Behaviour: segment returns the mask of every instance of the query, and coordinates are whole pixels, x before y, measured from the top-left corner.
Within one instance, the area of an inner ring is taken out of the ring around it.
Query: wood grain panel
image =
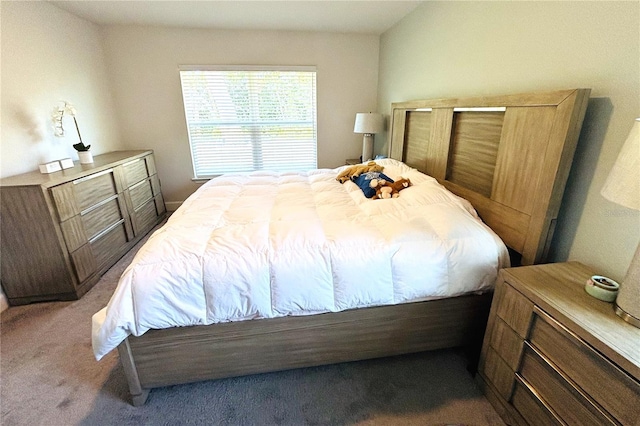
[[[152,198],[153,194],[151,183],[149,179],[146,179],[128,188],[131,199],[132,206],[134,210],[139,208],[147,201]]]
[[[501,295],[501,299],[496,313],[501,318],[522,338],[526,338],[528,333],[533,311],[533,303],[509,285],[504,285],[504,289]]]
[[[128,187],[140,181],[147,178],[149,176],[144,158],[139,158],[133,161],[123,164],[124,175]]]
[[[580,387],[603,406],[606,410],[623,423],[631,425],[640,423],[640,412],[637,408],[640,400],[640,384],[634,380],[609,361],[569,334],[562,331],[553,321],[536,315],[531,332],[530,340],[533,346],[547,356]]]
[[[490,337],[490,344],[512,370],[516,371],[518,367],[524,344],[522,337],[518,336],[504,321],[499,318],[498,317],[493,325]]]
[[[65,221],[79,214],[81,210],[76,200],[73,183],[71,182],[65,184],[56,186],[49,189],[54,201],[56,208],[59,223]]]
[[[439,108],[432,111],[432,130],[428,153],[427,174],[437,179],[445,179],[446,175],[448,156],[450,149],[450,145],[452,128],[453,108]]]
[[[494,179],[494,173],[504,117],[504,112],[454,112],[453,129],[446,179],[452,182],[481,194],[490,198]]]
[[[92,242],[91,245],[95,259],[98,268],[100,268],[126,245],[128,240],[124,223],[121,223],[115,227],[108,233]]]
[[[69,252],[73,252],[88,242],[88,237],[85,231],[85,228],[81,217],[78,215],[60,224],[67,248]]]
[[[81,211],[85,210],[112,196],[117,194],[116,187],[113,175],[111,172],[102,172],[102,173],[90,176],[73,182],[76,201]]]
[[[528,419],[530,423],[536,426],[563,426],[563,423],[556,418],[526,387],[519,382],[517,382],[513,393],[512,402],[513,406]],[[526,425],[530,424],[523,420],[521,424]]]
[[[622,368],[640,383],[640,352],[637,344],[640,340],[640,330],[624,322],[615,314],[611,304],[605,303],[592,297],[584,291],[584,286],[588,278],[597,273],[593,269],[576,262],[569,262],[533,266],[529,268],[511,268],[502,273],[513,287],[547,313],[556,319],[560,319],[563,325],[582,340]]]
[[[163,216],[166,212],[166,208],[162,194],[160,193],[161,194],[157,194],[154,198],[156,206],[156,211],[158,216]]]
[[[157,175],[157,174],[151,176],[151,180],[152,190],[154,196],[160,194],[161,192],[161,188],[160,181]]]
[[[158,216],[156,208],[155,199],[150,199],[148,202],[138,209],[131,215],[133,225],[134,233],[137,235],[145,232],[149,229],[157,222]]]
[[[411,167],[415,168],[420,171],[426,172],[426,167],[428,155],[428,150],[431,133],[431,112],[421,111],[408,111],[406,118],[406,130],[404,146],[404,153],[405,163]]]
[[[541,174],[542,178],[534,195],[532,218],[530,226],[530,235],[527,239],[523,253],[523,259],[528,263],[534,263],[539,259],[543,259],[544,250],[548,245],[552,236],[553,221],[557,218],[580,132],[581,127],[587,108],[590,90],[586,89],[577,90],[558,105]],[[555,175],[555,179],[550,178]]]
[[[576,89],[563,90],[546,92],[536,92],[506,95],[454,98],[420,100],[392,103],[393,108],[415,109],[420,108],[448,108],[471,107],[515,107],[525,105],[533,107],[544,106],[555,106],[564,101],[569,97],[575,94]]]
[[[539,356],[527,345],[525,350],[521,367],[519,371],[523,379],[532,386],[555,413],[569,424],[589,426],[615,425],[616,423],[610,419],[593,403],[584,397],[579,390],[569,383],[549,364]]]
[[[110,226],[119,221],[123,218],[117,197],[113,197],[110,201],[101,204],[97,207],[82,215],[82,219],[88,240],[92,238]]]
[[[341,362],[462,345],[469,342],[483,324],[489,308],[490,294],[479,296],[465,296],[456,298],[346,311],[335,313],[296,317],[289,317],[217,324],[213,326],[184,327],[150,331],[139,337],[128,338],[141,386],[146,388],[193,381]]]
[[[406,117],[407,109],[400,109],[392,108],[392,120],[390,132],[391,134],[391,142],[389,150],[389,157],[401,161],[403,160],[404,139],[406,126]]]
[[[485,361],[482,367],[483,374],[493,385],[496,389],[498,393],[503,399],[508,401],[510,399],[515,380],[515,374],[491,346],[486,353]]]
[[[144,157],[144,159],[146,163],[147,171],[149,176],[154,175],[157,173],[155,162],[153,155],[148,155]]]
[[[97,269],[97,264],[90,244],[86,244],[71,254],[71,256],[79,283],[90,277]]]
[[[59,239],[55,229],[58,225],[55,221],[44,200],[45,195],[41,187],[1,187],[0,192],[1,201],[0,206],[0,230],[2,238],[2,260],[0,264],[3,288],[10,302],[15,299],[45,294],[66,293],[72,291],[70,271],[65,260],[63,250],[64,242]]]
[[[555,107],[516,107],[508,108],[505,114],[502,137],[498,153],[496,176],[493,186],[491,199],[529,215],[532,213],[534,202],[533,194],[537,191],[540,180],[544,178],[541,174],[545,159],[545,155],[549,142],[549,138],[556,111]],[[555,179],[555,175],[546,178]]]

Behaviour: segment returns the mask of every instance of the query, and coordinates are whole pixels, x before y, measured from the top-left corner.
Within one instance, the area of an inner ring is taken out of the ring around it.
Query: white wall
[[[178,70],[178,65],[313,65],[317,67],[318,139],[318,167],[336,167],[344,164],[344,159],[358,157],[361,151],[362,136],[353,133],[355,112],[376,110],[377,92],[379,37],[370,35],[299,32],[208,30],[134,26],[109,26],[104,31],[108,66],[117,106],[123,139],[129,148],[154,148],[165,200],[170,203],[182,201],[198,187],[190,180],[193,176]]]
[[[73,104],[78,109],[78,124],[85,144],[91,144],[93,155],[122,148],[110,90],[107,82],[106,69],[99,28],[46,2],[12,2],[2,1],[1,6],[1,99],[0,176],[4,177],[36,170],[40,163],[67,157],[77,160],[77,154],[72,145],[78,142],[78,137],[71,117],[64,118],[65,137],[54,138],[50,117],[52,110],[59,100],[65,100]]]
[[[100,33],[97,26],[61,10],[45,2],[14,2],[2,1],[0,5],[1,53],[0,178],[36,170],[40,163],[67,157],[77,160],[77,154],[71,145],[78,142],[73,120],[64,119],[65,136],[61,138],[54,137],[50,119],[52,110],[59,100],[65,100],[77,106],[79,126],[84,142],[92,145],[91,151],[95,154],[122,149],[110,91],[108,86]],[[0,291],[0,311],[7,307],[5,295]]]
[[[615,279],[622,279],[640,239],[640,213],[616,205],[605,200],[599,193],[635,118],[640,115],[640,2],[426,2],[381,37],[378,100],[381,110],[388,114],[391,102],[429,98],[504,94],[583,87],[592,89],[590,101],[562,206],[553,244],[552,257],[553,261],[578,260]],[[375,145],[377,152],[386,152],[386,138]]]

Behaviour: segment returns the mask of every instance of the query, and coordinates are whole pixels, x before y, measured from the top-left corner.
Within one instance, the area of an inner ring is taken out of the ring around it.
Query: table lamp
[[[354,128],[354,133],[360,133],[364,134],[363,140],[362,163],[371,160],[373,156],[373,150],[374,134],[382,132],[384,129],[384,119],[382,114],[368,112],[370,113],[357,113],[356,116]]]
[[[613,202],[631,209],[640,210],[640,118],[637,118],[631,131],[606,181],[601,193],[604,197]],[[625,277],[620,286],[615,303],[615,312],[623,319],[636,327],[640,328],[640,244],[639,244]]]

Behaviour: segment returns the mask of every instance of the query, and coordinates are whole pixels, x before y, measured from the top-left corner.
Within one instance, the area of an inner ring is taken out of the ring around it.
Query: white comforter
[[[108,306],[93,316],[92,342],[95,356],[100,359],[131,334],[138,336],[150,329],[209,324],[220,322],[339,311],[347,309],[448,297],[491,288],[501,267],[508,266],[508,256],[504,244],[478,217],[469,203],[447,191],[432,178],[394,160],[386,159],[377,161],[385,167],[384,173],[394,179],[401,176],[411,179],[413,186],[402,191],[397,199],[369,200],[352,181],[342,185],[334,179],[341,169],[279,174],[267,172],[222,176],[208,182],[185,201],[164,226],[152,235],[123,274]]]

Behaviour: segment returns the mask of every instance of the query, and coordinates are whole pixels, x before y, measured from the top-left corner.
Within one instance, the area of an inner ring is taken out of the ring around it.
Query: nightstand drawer
[[[567,376],[592,398],[598,401],[602,407],[623,424],[635,425],[640,424],[640,412],[638,403],[640,399],[640,384],[631,378],[621,370],[552,318],[541,311],[535,315],[530,337],[531,344],[552,361]]]
[[[580,390],[568,381],[546,360],[537,351],[527,344],[525,348],[521,366],[519,372],[522,377],[555,412],[567,423],[571,425],[591,425],[595,426],[608,425],[616,425],[613,421],[607,417],[597,405],[587,399]]]
[[[563,423],[557,419],[529,389],[526,385],[517,379],[513,394],[512,403],[521,415],[523,415],[532,425],[539,426],[554,426],[563,425]]]

